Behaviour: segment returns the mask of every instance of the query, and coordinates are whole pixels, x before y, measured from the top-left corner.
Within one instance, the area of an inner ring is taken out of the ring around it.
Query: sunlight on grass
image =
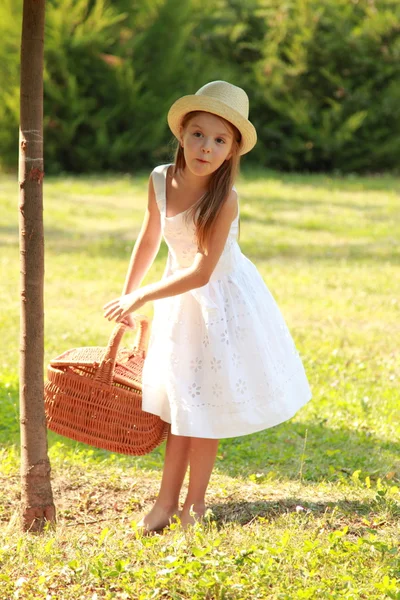
[[[143,539],[135,533],[135,520],[154,500],[160,480],[164,447],[144,457],[117,456],[49,433],[49,450],[59,522],[57,532],[46,532],[43,542],[17,533],[17,514],[19,454],[18,394],[19,278],[17,189],[15,180],[3,175],[0,185],[0,233],[2,278],[0,324],[2,343],[0,350],[0,480],[6,482],[0,494],[0,598],[44,598],[150,598],[190,598],[349,599],[400,598],[398,545],[400,508],[400,353],[400,218],[399,203],[400,179],[388,175],[373,177],[343,177],[291,175],[251,170],[244,171],[239,181],[242,251],[256,264],[282,311],[302,357],[314,399],[286,424],[253,435],[221,441],[210,488],[211,523],[187,536],[176,528],[159,537]],[[112,326],[102,316],[102,305],[120,293],[134,242],[146,204],[148,174],[138,176],[49,178],[45,185],[46,272],[45,281],[45,361],[71,347],[89,345],[106,345]],[[163,245],[146,282],[162,277],[167,248]],[[152,307],[147,305],[143,312],[151,317]],[[132,344],[132,333],[124,343]]]

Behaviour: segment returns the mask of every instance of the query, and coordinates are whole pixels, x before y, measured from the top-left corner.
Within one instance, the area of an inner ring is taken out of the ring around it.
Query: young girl
[[[162,482],[155,504],[138,525],[147,531],[162,530],[177,513],[184,528],[205,514],[205,495],[216,456],[219,439],[244,435],[271,427],[288,419],[311,398],[311,392],[301,360],[280,310],[253,263],[242,254],[237,241],[239,222],[238,198],[234,183],[241,155],[250,151],[256,142],[256,132],[248,117],[248,97],[242,89],[223,81],[214,81],[204,86],[193,95],[185,96],[175,102],[168,113],[168,123],[177,140],[175,163],[154,168],[149,180],[148,205],[142,228],[133,251],[122,296],[104,306],[105,318],[132,323],[131,314],[150,301],[155,301],[151,335],[143,373],[143,410],[158,415],[171,425],[167,442]],[[162,236],[169,249],[166,270],[160,282],[139,288],[159,249]],[[179,493],[189,465],[189,480],[187,496],[179,513]]]

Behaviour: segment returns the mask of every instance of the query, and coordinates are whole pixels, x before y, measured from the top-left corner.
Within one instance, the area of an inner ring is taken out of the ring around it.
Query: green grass
[[[59,525],[39,538],[18,532],[18,355],[19,291],[17,181],[3,175],[0,185],[0,257],[2,272],[0,326],[2,337],[0,355],[0,599],[36,600],[185,598],[234,599],[400,599],[400,490],[400,276],[400,179],[386,175],[367,178],[291,175],[245,170],[238,184],[241,207],[241,249],[256,265],[281,308],[303,360],[313,393],[313,400],[289,422],[254,435],[222,441],[209,490],[210,523],[185,534],[176,526],[161,536],[142,539],[135,531],[135,521],[154,501],[161,475],[163,447],[141,458],[119,456],[89,448],[49,433],[49,446]],[[139,230],[146,199],[147,174],[133,177],[65,177],[45,180],[46,281],[45,286],[45,362],[66,349],[83,345],[105,345],[112,327],[102,316],[102,305],[120,293],[135,236]],[[164,267],[166,252],[164,245],[146,281],[159,279]],[[151,305],[143,310],[151,317]]]

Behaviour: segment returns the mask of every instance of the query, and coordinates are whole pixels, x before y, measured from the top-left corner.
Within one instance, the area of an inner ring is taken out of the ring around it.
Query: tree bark
[[[45,0],[24,0],[21,45],[20,131],[19,146],[19,185],[20,191],[19,212],[20,266],[20,408],[21,450],[21,509],[23,529],[37,532],[42,530],[46,522],[55,522],[55,514],[50,477],[50,464],[47,451],[47,431],[44,407],[44,379],[43,372],[44,350],[44,307],[43,303],[44,271],[43,190],[43,67]]]

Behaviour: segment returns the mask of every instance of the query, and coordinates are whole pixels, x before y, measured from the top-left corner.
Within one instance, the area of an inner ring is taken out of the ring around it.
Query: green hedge
[[[217,3],[210,0],[147,0],[106,2],[102,0],[48,0],[46,10],[45,67],[45,168],[47,173],[66,171],[84,172],[105,170],[128,171],[150,166],[169,157],[171,136],[166,123],[166,112],[174,99],[199,87],[209,79],[227,79],[245,87],[250,97],[252,119],[258,131],[259,141],[255,149],[246,159],[262,166],[291,170],[375,171],[398,168],[400,157],[400,3],[387,0],[222,0]],[[0,10],[0,154],[3,167],[15,169],[18,149],[19,75],[19,52],[22,0],[5,0]]]
[[[261,141],[257,149],[257,156],[275,168],[293,169],[359,171],[368,170],[372,171],[398,167],[400,163],[400,3],[383,0],[368,1],[356,0],[300,0],[276,9],[270,19],[264,42],[263,58],[254,67],[257,112],[255,118]]]
[[[64,0],[53,5],[49,11],[46,44],[45,99],[46,129],[46,164],[48,170],[96,171],[105,170],[130,170],[140,168],[154,161],[154,153],[165,153],[166,136],[165,114],[176,93],[176,87],[184,73],[183,65],[179,67],[179,57],[183,53],[189,30],[187,26],[188,12],[179,0],[167,0],[149,14],[136,13],[122,13],[100,0],[92,3],[92,9],[88,10],[88,0]],[[174,33],[178,29],[182,32],[179,36]]]
[[[18,136],[19,114],[19,60],[21,27],[22,23],[21,14],[21,1],[3,0],[3,5],[0,5],[0,166],[15,167],[18,160]]]

